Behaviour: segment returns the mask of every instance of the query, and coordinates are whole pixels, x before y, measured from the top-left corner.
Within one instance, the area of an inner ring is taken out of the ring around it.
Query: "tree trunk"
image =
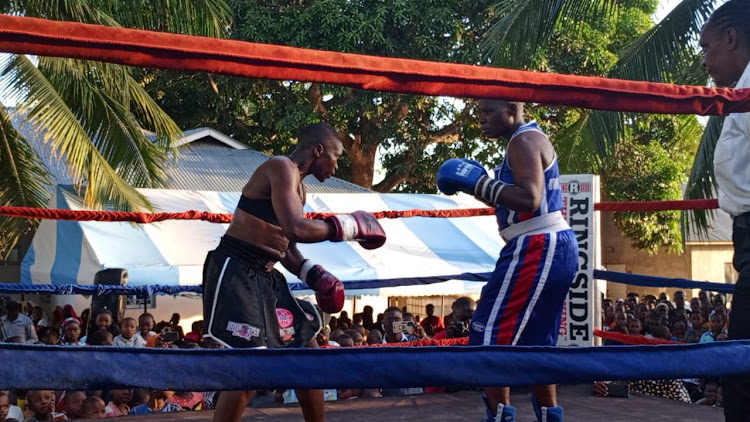
[[[373,185],[374,166],[377,148],[377,144],[373,145],[367,143],[361,142],[362,136],[357,135],[351,147],[347,147],[347,155],[351,163],[351,182],[360,186],[371,189]]]

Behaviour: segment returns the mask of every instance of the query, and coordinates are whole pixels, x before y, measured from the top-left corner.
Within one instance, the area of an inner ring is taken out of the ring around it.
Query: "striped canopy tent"
[[[417,296],[478,293],[488,273],[492,271],[503,244],[492,216],[452,218],[431,218],[417,217],[380,220],[388,237],[387,244],[376,250],[364,250],[356,242],[300,244],[299,248],[305,256],[319,263],[343,281],[349,293],[359,295]],[[148,224],[90,221],[86,222],[43,220],[22,263],[21,283],[30,284],[91,284],[97,271],[108,268],[124,268],[129,271],[129,285],[200,285],[202,280],[202,268],[207,252],[215,248],[228,225],[196,220],[174,220]],[[383,194],[373,193],[339,194],[308,194],[305,212],[352,212],[360,209],[368,211],[400,211],[414,209],[440,210],[464,208],[481,208],[486,206],[467,195],[447,196],[420,194]],[[206,211],[216,213],[232,213],[239,199],[239,192],[138,189],[153,205],[156,212]],[[58,186],[52,197],[49,208],[84,210],[80,196],[70,187]],[[301,281],[278,264],[295,293],[306,294],[311,293]]]

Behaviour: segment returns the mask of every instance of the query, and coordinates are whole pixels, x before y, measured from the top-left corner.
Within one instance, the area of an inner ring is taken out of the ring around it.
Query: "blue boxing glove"
[[[438,171],[437,178],[437,183],[439,190],[448,195],[454,194],[458,191],[462,191],[472,195],[492,206],[499,204],[500,198],[500,194],[506,184],[500,181],[490,178],[483,166],[475,161],[464,159],[452,159],[445,162]]]
[[[437,185],[439,190],[449,196],[461,191],[474,195],[475,187],[481,178],[487,176],[486,170],[482,167],[461,159],[450,159],[443,163],[437,173]]]
[[[484,174],[487,175],[488,175],[484,166],[484,165],[479,162],[478,161],[466,158],[460,158],[460,160],[474,165],[484,170]]]

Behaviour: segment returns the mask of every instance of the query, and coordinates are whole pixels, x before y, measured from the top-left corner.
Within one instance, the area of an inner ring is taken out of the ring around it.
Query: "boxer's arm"
[[[344,287],[341,281],[322,267],[309,260],[305,259],[297,248],[295,244],[291,244],[285,258],[281,261],[286,269],[295,274],[313,290],[316,292],[316,300],[321,309],[327,313],[338,313],[343,307],[345,296]]]
[[[303,205],[298,192],[299,180],[299,169],[290,160],[277,160],[267,173],[270,183],[272,204],[284,232],[291,242],[306,243],[314,243],[329,239],[333,236],[334,229],[332,224],[317,220],[308,219],[304,217]]]
[[[544,184],[544,171],[543,154],[554,158],[554,151],[550,143],[540,132],[527,132],[522,134],[509,145],[507,158],[513,175],[514,184],[505,186],[499,196],[499,203],[511,210],[523,212],[532,212],[539,208],[541,201]]]
[[[296,243],[290,243],[284,258],[280,260],[283,266],[291,273],[295,275],[299,274],[304,257],[298,249]]]

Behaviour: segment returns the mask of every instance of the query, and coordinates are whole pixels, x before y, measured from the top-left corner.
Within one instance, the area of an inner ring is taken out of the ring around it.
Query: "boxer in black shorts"
[[[318,347],[315,337],[322,325],[320,315],[314,306],[305,301],[298,301],[291,295],[283,275],[272,267],[278,260],[291,273],[296,274],[315,291],[318,304],[325,313],[336,313],[342,309],[345,297],[343,284],[334,275],[302,256],[295,244],[329,241],[358,241],[363,248],[372,249],[383,246],[386,234],[373,215],[362,211],[351,214],[332,216],[323,221],[304,218],[305,187],[302,181],[306,175],[312,175],[321,182],[333,175],[344,149],[335,129],[326,122],[306,125],[300,131],[297,148],[290,156],[274,156],[257,169],[243,189],[241,197],[228,229],[216,250],[209,253],[204,266],[203,303],[207,339],[224,347]],[[255,391],[227,391],[219,396],[213,421],[238,421]],[[296,390],[305,421],[323,421],[325,417],[322,390]]]

